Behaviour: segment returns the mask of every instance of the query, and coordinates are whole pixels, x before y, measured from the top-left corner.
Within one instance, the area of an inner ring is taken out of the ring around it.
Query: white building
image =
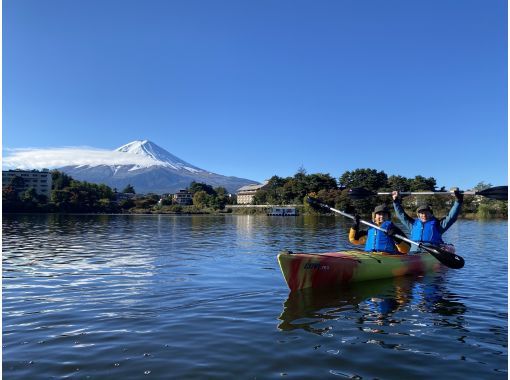
[[[10,185],[12,181],[16,176],[22,179],[16,189],[19,193],[27,190],[30,188],[34,188],[37,194],[41,194],[50,197],[52,186],[52,176],[48,169],[43,169],[42,171],[34,170],[20,170],[18,169],[14,170],[2,171],[2,187],[3,189]]]
[[[191,205],[192,203],[192,194],[186,190],[179,190],[177,193],[173,194],[173,200],[176,204],[183,205]]]
[[[256,185],[247,185],[240,188],[238,190],[236,194],[237,196],[237,204],[252,204],[253,199],[256,192],[266,186],[268,182],[266,180],[264,183]]]

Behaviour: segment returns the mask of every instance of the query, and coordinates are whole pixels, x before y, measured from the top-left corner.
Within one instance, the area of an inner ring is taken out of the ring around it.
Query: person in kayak
[[[410,239],[417,242],[428,243],[436,245],[445,245],[442,236],[456,221],[460,213],[464,195],[457,190],[453,191],[456,199],[446,218],[438,219],[433,215],[433,211],[430,205],[426,204],[419,204],[416,211],[418,218],[414,219],[407,214],[402,207],[399,192],[397,191],[392,191],[393,205],[396,213],[401,222],[410,232]],[[414,245],[409,252],[414,253],[419,251],[419,247]]]
[[[410,246],[408,243],[397,238],[394,236],[397,234],[405,237],[405,234],[396,226],[391,221],[390,212],[386,205],[380,205],[375,208],[373,214],[373,222],[388,232],[385,233],[372,227],[365,231],[360,231],[359,226],[360,222],[359,215],[355,215],[355,222],[352,226],[349,232],[349,241],[354,244],[358,245],[365,244],[365,251],[370,252],[383,252],[393,254],[405,254],[409,252]]]

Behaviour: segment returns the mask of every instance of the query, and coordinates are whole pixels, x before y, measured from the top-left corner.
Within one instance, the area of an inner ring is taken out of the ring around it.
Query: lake
[[[290,293],[277,264],[276,254],[285,248],[297,252],[323,252],[352,248],[346,237],[350,223],[341,217],[321,216],[277,217],[224,215],[214,216],[122,215],[3,215],[3,377],[10,379],[50,379],[55,378],[108,379],[205,379],[347,378],[354,379],[507,379],[508,308],[507,221],[458,221],[444,236],[466,260],[465,268],[421,276],[370,282],[346,289],[330,289]]]

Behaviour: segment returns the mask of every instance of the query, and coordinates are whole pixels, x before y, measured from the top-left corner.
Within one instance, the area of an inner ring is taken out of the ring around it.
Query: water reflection
[[[338,376],[388,379],[397,378],[427,379],[431,378],[506,378],[508,325],[507,320],[507,277],[506,222],[481,228],[477,223],[459,221],[452,227],[460,229],[462,240],[454,241],[468,264],[460,271],[449,271],[436,277],[402,278],[363,284],[344,289],[299,292],[288,294],[275,258],[280,249],[308,252],[323,252],[351,248],[346,235],[350,224],[343,218],[319,217],[268,218],[264,216],[78,215],[3,215],[3,330],[4,378],[15,379],[79,377],[84,378],[139,378],[149,373],[154,378],[274,378],[278,377],[311,378]],[[280,315],[279,331],[275,331],[275,316]]]
[[[381,280],[364,282],[334,289],[306,289],[290,293],[284,304],[284,308],[279,318],[280,322],[278,328],[284,331],[299,329],[318,334],[323,334],[329,327],[316,327],[328,320],[337,320],[348,319],[355,320],[360,324],[367,324],[382,326],[393,326],[411,319],[416,319],[416,314],[427,314],[438,315],[446,318],[435,318],[433,323],[437,325],[448,326],[458,329],[465,329],[463,315],[466,311],[466,306],[460,301],[460,297],[447,291],[444,287],[442,274],[415,277],[407,276]]]

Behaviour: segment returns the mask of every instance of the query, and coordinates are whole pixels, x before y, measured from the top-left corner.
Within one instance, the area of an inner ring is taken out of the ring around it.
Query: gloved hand
[[[463,202],[464,194],[460,192],[458,188],[455,188],[454,191],[454,195],[459,203],[461,203]]]
[[[354,217],[354,222],[352,226],[351,227],[353,230],[358,231],[359,229],[360,220],[360,216],[357,214],[355,214]]]
[[[396,231],[395,225],[394,227],[393,225],[389,227],[386,232],[388,236],[392,237],[397,234],[398,234],[397,229]]]
[[[395,237],[395,235],[405,236],[405,234],[397,227],[393,225],[389,225],[391,226],[387,228],[386,233],[388,236],[392,237],[394,241],[398,244],[403,241],[400,239]]]

